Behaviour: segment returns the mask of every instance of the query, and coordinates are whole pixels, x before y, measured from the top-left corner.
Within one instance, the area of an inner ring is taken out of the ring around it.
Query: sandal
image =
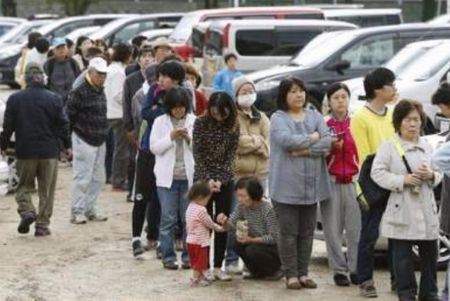
[[[304,280],[306,281],[300,281],[299,279],[299,283],[301,284],[301,286],[307,289],[315,289],[317,288],[317,284],[311,279],[307,278],[309,279]]]
[[[292,279],[296,279],[294,278],[288,278],[290,279],[286,279],[286,287],[287,289],[296,290],[300,290],[302,287],[301,283],[297,280],[298,281],[291,281],[291,282],[288,280]]]

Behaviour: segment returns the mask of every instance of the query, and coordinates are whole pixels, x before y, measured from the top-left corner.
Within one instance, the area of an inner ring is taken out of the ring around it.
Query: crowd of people
[[[150,43],[143,37],[133,38],[133,45],[121,43],[108,49],[103,42],[81,37],[74,44],[61,37],[50,42],[33,32],[19,62],[17,78],[23,89],[11,95],[7,103],[1,140],[2,151],[9,147],[14,132],[18,172],[20,180],[16,196],[20,218],[18,233],[29,233],[31,224],[36,223],[35,237],[49,235],[59,159],[72,161],[73,175],[71,223],[104,222],[109,218],[97,207],[97,199],[105,182],[111,184],[113,190],[128,192],[127,200],[132,202],[132,250],[135,257],[154,249],[164,268],[170,270],[193,269],[192,286],[207,286],[214,280],[229,281],[234,273],[243,273],[246,279],[278,280],[285,276],[287,289],[316,289],[318,284],[308,275],[319,209],[330,267],[336,286],[358,285],[362,297],[378,297],[373,275],[375,245],[380,235],[388,239],[392,290],[398,293],[399,300],[439,300],[436,273],[439,230],[448,231],[448,177],[444,177],[441,227],[433,189],[449,170],[450,148],[446,143],[435,154],[427,141],[421,137],[427,119],[421,104],[413,100],[397,100],[394,73],[381,66],[365,76],[363,81],[368,102],[353,115],[349,115],[350,90],[343,83],[334,83],[326,89],[330,113],[324,116],[307,103],[307,88],[301,79],[290,77],[280,81],[275,113],[270,118],[254,106],[257,97],[255,84],[237,70],[237,57],[233,53],[225,56],[226,68],[216,75],[213,93],[207,98],[200,90],[201,76],[194,66],[179,59],[165,39]],[[374,182],[390,193],[383,204],[375,207],[357,184],[362,164],[371,159],[371,176]],[[450,116],[450,86],[444,83],[431,99],[446,116]],[[414,257],[412,249],[417,244],[421,259],[421,281],[418,289],[414,274]],[[31,197],[36,177],[38,185],[39,209],[34,208]],[[209,249],[212,236],[214,240],[211,273]],[[398,101],[393,111],[386,105]],[[244,269],[239,268],[239,257],[244,262]],[[343,250],[344,236],[348,254]],[[448,295],[448,285],[442,294]],[[181,252],[181,263],[176,252]]]

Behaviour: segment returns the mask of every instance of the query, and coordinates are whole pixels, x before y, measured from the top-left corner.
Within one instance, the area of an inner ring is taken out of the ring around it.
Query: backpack
[[[48,85],[50,84],[51,76],[54,70],[55,63],[55,59],[53,58],[47,62],[46,68],[48,80]],[[73,58],[69,58],[69,63],[70,61],[71,68],[76,78],[80,73],[80,71],[78,65],[78,64]]]

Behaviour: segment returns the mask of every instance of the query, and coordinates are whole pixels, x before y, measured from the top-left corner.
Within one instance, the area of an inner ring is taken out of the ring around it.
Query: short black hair
[[[138,35],[134,37],[131,41],[132,45],[138,47],[136,48],[140,48],[143,42],[143,41],[148,40],[148,38],[142,35]]]
[[[231,58],[235,58],[233,59],[237,60],[237,55],[233,53],[228,53],[230,54],[226,54],[224,57],[224,62],[227,63]]]
[[[207,182],[199,181],[200,182],[195,182],[191,187],[187,194],[187,198],[191,201],[192,201],[200,197],[209,197],[212,193]]]
[[[431,103],[434,105],[438,105],[442,104],[445,105],[450,106],[450,84],[446,82],[443,82],[435,92],[432,97]]]
[[[174,61],[183,62],[182,58],[179,56],[175,54],[171,54],[163,58],[163,60],[159,63],[162,64],[168,61]]]
[[[40,53],[47,53],[49,49],[50,45],[49,41],[46,38],[42,37],[36,41],[35,46],[36,50]]]
[[[185,70],[182,64],[182,63],[172,60],[163,63],[158,66],[157,71],[157,76],[162,75],[170,77],[173,80],[179,83],[181,83],[185,78]]]
[[[413,100],[406,99],[402,99],[396,104],[394,109],[392,118],[393,122],[393,126],[395,130],[395,132],[400,134],[400,130],[403,119],[405,119],[409,113],[415,110],[419,113],[421,121],[421,126],[422,130],[425,127],[427,120],[426,114],[424,113],[423,106],[420,102]]]
[[[74,44],[74,43],[71,39],[67,38],[65,38],[66,42],[67,48],[71,48]]]
[[[371,100],[375,98],[375,90],[383,88],[383,86],[391,84],[395,81],[395,74],[390,70],[384,67],[380,67],[370,72],[365,76],[364,81],[364,87],[367,99]]]
[[[137,52],[137,57],[138,59],[142,56],[148,53],[151,53],[153,57],[154,55],[154,51],[152,47],[148,45],[146,45],[139,49],[138,54]]]
[[[117,43],[113,48],[113,50],[112,61],[121,62],[123,63],[128,62],[132,54],[132,46],[126,43]]]
[[[96,57],[104,54],[102,50],[99,48],[95,46],[93,46],[87,49],[87,57],[90,58]]]
[[[237,111],[236,104],[228,93],[221,91],[211,93],[208,103],[206,116],[209,118],[213,118],[211,114],[212,108],[216,108],[222,117],[224,117],[224,128],[229,130],[233,129],[236,125],[237,121]]]
[[[303,90],[304,91],[306,91],[305,85],[303,81],[301,79],[294,77],[289,77],[284,79],[280,82],[278,90],[277,107],[280,110],[284,111],[288,111],[289,110],[289,106],[287,102],[287,96],[289,92],[292,88],[293,86],[297,86]],[[306,105],[306,99],[305,101],[305,107]]]
[[[250,198],[254,201],[261,201],[264,195],[264,191],[263,187],[257,177],[251,176],[252,177],[248,177],[240,178],[237,182],[235,186],[235,190],[244,189],[246,190]]]
[[[27,48],[31,49],[34,48],[36,43],[39,38],[43,37],[41,33],[37,32],[30,32],[32,33],[28,34],[28,39]]]
[[[90,40],[90,38],[86,36],[81,36],[76,40],[75,49],[75,54],[80,54],[81,56],[81,49],[79,49],[81,45],[82,45],[84,41],[89,40]],[[92,40],[91,41],[92,43]]]
[[[346,91],[349,97],[351,96],[350,91],[347,85],[343,83],[339,82],[331,84],[327,89],[327,91],[326,93],[328,101],[329,101],[332,95],[336,92],[342,89]]]
[[[174,86],[167,91],[163,99],[164,108],[167,114],[171,115],[171,110],[177,107],[183,107],[186,109],[186,113],[191,111],[191,105],[192,99],[191,95],[185,88],[178,86]]]

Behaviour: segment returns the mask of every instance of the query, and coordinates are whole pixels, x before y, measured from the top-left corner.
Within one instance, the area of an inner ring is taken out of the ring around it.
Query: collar
[[[238,114],[247,118],[251,120],[252,121],[256,121],[254,122],[261,120],[261,115],[260,111],[259,111],[253,106],[251,106],[251,115],[246,112],[245,111],[238,107]]]
[[[417,150],[421,151],[425,153],[426,151],[425,140],[421,137],[419,137],[417,144],[404,140],[397,134],[396,133],[395,137],[400,143],[402,146],[405,152],[408,152]]]
[[[88,72],[87,74],[86,72],[86,80],[91,87],[95,90],[99,92],[100,91],[103,89],[96,86],[93,84],[91,79]]]

